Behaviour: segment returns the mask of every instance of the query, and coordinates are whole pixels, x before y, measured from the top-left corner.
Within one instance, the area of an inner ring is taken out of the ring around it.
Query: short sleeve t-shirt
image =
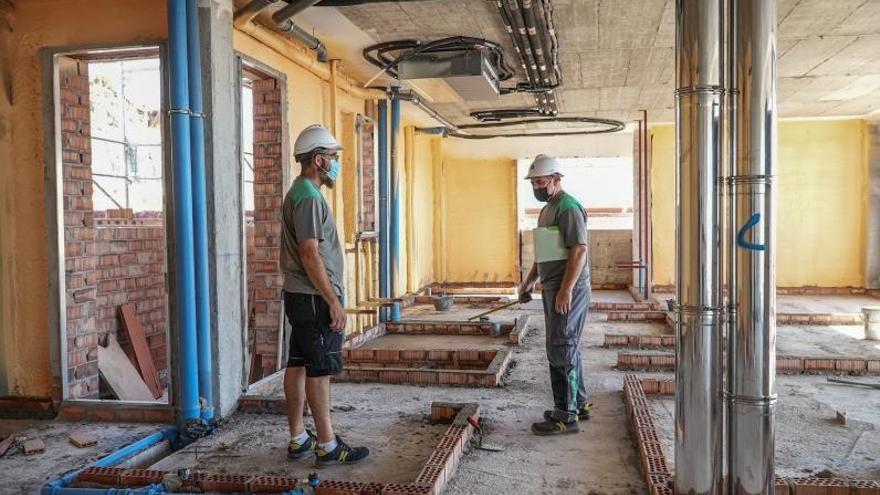
[[[538,220],[538,227],[558,227],[562,236],[565,245],[568,249],[577,244],[588,246],[587,217],[586,211],[576,198],[563,191],[550,199],[541,211]],[[558,290],[562,283],[567,265],[567,260],[561,260],[538,263],[538,272],[544,289]],[[576,281],[576,285],[585,284],[589,287],[590,277],[589,258]]]
[[[282,224],[280,262],[284,280],[283,288],[287,293],[320,294],[309,278],[299,255],[299,241],[317,238],[319,255],[323,261],[330,281],[337,295],[342,297],[344,293],[344,255],[333,216],[323,196],[316,185],[306,178],[298,177],[286,195],[282,207]]]

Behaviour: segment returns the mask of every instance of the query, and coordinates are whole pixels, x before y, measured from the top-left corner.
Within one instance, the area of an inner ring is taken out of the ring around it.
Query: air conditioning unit
[[[397,68],[400,79],[413,81],[426,80],[442,80],[456,91],[465,100],[491,100],[499,97],[499,82],[498,77],[491,63],[483,50],[465,50],[445,51],[419,54],[399,64]]]

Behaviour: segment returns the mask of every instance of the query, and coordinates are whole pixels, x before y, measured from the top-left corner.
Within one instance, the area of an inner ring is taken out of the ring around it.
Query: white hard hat
[[[343,149],[332,134],[322,124],[315,124],[307,127],[300,133],[295,142],[294,147],[294,156],[298,156],[312,151],[319,148],[331,151],[338,151]]]
[[[556,174],[562,176],[560,163],[553,157],[541,154],[538,154],[530,166],[527,174],[525,178],[527,180],[538,177],[543,177]]]

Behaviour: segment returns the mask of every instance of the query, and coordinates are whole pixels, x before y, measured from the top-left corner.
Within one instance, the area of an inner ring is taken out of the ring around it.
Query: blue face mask
[[[335,181],[338,177],[341,166],[339,158],[334,158],[331,162],[329,171],[325,172],[329,179]]]

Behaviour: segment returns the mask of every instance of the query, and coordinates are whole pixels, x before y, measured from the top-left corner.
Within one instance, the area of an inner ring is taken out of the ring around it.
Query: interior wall
[[[10,36],[8,57],[0,67],[16,67],[10,76],[15,119],[0,122],[0,147],[0,156],[5,166],[0,167],[3,207],[0,213],[0,299],[2,306],[0,330],[6,356],[15,356],[6,369],[7,392],[16,395],[50,396],[53,392],[50,362],[49,341],[57,329],[48,327],[48,248],[45,204],[43,122],[45,110],[41,82],[43,77],[39,55],[40,48],[102,46],[162,41],[166,36],[166,3],[149,0],[72,2],[68,0],[35,0],[17,3]],[[83,29],[82,19],[89,19],[89,29]]]
[[[413,261],[410,265],[412,272],[410,276],[410,290],[419,290],[435,281],[434,264],[434,214],[433,190],[434,186],[434,158],[435,142],[441,139],[437,136],[413,133],[407,144],[412,160],[410,168],[411,177],[408,183],[411,187],[412,195],[412,214],[413,224],[411,229]]]
[[[516,175],[516,161],[508,158],[484,159],[471,159],[447,156],[443,162],[444,218],[445,232],[442,253],[445,269],[442,282],[451,283],[516,282],[518,258]]]
[[[777,246],[777,285],[781,287],[816,286],[829,287],[862,286],[864,282],[867,202],[866,123],[862,120],[813,120],[783,121],[779,123]],[[674,211],[675,171],[674,126],[658,125],[651,128],[653,141],[652,164],[654,283],[660,285],[674,285],[675,229]]]
[[[9,394],[10,384],[9,368],[11,368],[13,340],[11,318],[11,309],[14,302],[12,291],[4,290],[10,282],[8,266],[12,266],[7,261],[12,249],[11,239],[7,223],[10,219],[7,215],[0,213],[0,396]],[[0,10],[0,163],[8,164],[12,162],[13,148],[12,134],[13,108],[11,87],[12,79],[10,41],[13,18]],[[13,192],[9,187],[10,182],[2,170],[10,167],[0,167],[0,212],[11,211]]]

